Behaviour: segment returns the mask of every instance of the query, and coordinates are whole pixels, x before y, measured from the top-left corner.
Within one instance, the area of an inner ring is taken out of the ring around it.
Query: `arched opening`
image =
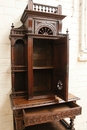
[[[14,48],[14,59],[15,63],[14,61],[15,65],[24,65],[25,63],[25,50],[24,41],[20,39],[16,41]]]

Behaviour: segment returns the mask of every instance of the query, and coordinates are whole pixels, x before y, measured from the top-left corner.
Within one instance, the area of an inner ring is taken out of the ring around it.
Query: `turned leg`
[[[24,130],[24,128],[25,128],[23,124],[23,120],[20,118],[16,118],[15,121],[15,125],[14,123],[15,127],[14,125],[14,130]]]
[[[74,118],[70,118],[70,130],[75,130],[74,125]]]

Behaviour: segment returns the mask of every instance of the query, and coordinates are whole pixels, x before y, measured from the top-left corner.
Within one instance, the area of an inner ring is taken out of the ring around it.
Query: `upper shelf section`
[[[67,15],[62,15],[62,7],[63,6],[59,5],[56,7],[47,5],[37,4],[32,2],[34,1],[30,0],[29,0],[27,6],[24,11],[22,15],[21,19],[20,19],[23,24],[22,26],[18,28],[14,28],[14,26],[12,23],[12,30],[11,28],[10,38],[15,36],[16,37],[20,37],[24,38],[26,34],[27,35],[30,34],[32,35],[33,34],[38,36],[42,35],[47,38],[48,38],[49,35],[53,36],[57,36],[62,34],[62,21],[66,16]]]
[[[29,16],[35,17],[39,17],[37,16],[41,17],[46,18],[49,19],[47,18],[54,19],[61,20],[65,18],[67,16],[63,15],[62,14],[62,7],[63,6],[59,5],[57,7],[46,5],[34,3],[32,2],[34,1],[30,0],[28,2],[28,4],[25,10],[24,11],[24,12],[21,18],[22,23],[24,23],[28,17],[28,16],[31,17]]]

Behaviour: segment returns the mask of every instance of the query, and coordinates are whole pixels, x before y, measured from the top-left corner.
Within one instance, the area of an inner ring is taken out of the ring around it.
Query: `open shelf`
[[[43,68],[42,66],[41,68],[37,69],[36,68],[33,72],[34,80],[34,85],[33,92],[34,90],[34,95],[38,95],[39,92],[41,94],[39,95],[44,95],[46,93],[52,92],[53,77],[53,69],[52,68],[50,69],[46,69],[48,68],[40,69]]]
[[[39,39],[34,38],[33,41],[33,68],[36,69],[40,69],[38,68],[43,69],[48,69],[52,68],[53,64],[53,40],[51,39],[52,40],[46,39],[41,39],[37,38]]]
[[[17,74],[16,72],[14,76],[15,86],[15,92],[24,91],[26,91],[27,85],[26,78],[27,80],[26,76],[27,78],[27,73],[25,72],[17,72]]]

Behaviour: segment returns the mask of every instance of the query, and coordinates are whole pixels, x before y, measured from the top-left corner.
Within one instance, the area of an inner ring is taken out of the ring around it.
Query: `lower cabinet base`
[[[76,105],[76,101],[72,95],[68,102],[64,102],[64,101],[57,103],[53,102],[54,104],[43,105],[43,107],[40,103],[41,100],[39,100],[39,105],[41,106],[38,106],[38,102],[36,102],[32,100],[30,101],[24,98],[12,98],[13,110],[14,129],[15,130],[75,130],[74,125],[74,119],[76,116],[81,114],[81,108],[77,103]],[[68,120],[70,121],[66,122],[66,118],[70,119]]]
[[[46,123],[38,124],[39,125],[34,125],[26,127],[23,125],[23,121],[21,120],[17,120],[15,125],[15,122],[14,125],[14,130],[75,130],[74,125],[74,118],[70,118],[70,123],[67,122],[63,119],[57,122],[57,121],[50,122]]]

